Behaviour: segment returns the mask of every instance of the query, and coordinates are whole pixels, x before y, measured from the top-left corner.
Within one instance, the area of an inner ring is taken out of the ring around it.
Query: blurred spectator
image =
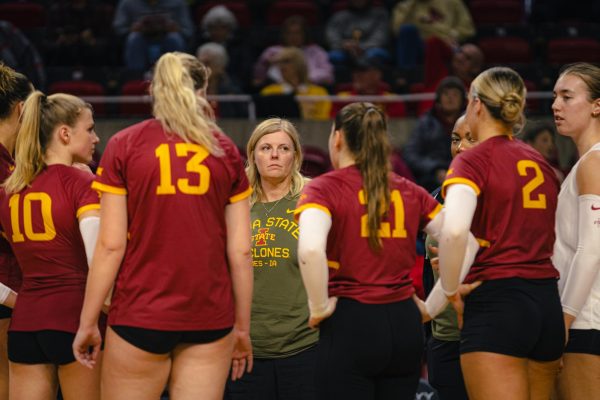
[[[22,32],[9,22],[0,20],[0,60],[6,65],[26,76],[38,90],[45,90],[46,80],[46,75],[42,59],[37,49]]]
[[[279,67],[283,78],[283,82],[269,85],[262,89],[260,93],[262,96],[291,94],[300,95],[328,95],[327,90],[323,87],[313,84],[308,81],[308,71],[302,50],[295,47],[285,47],[277,55],[275,61]],[[301,101],[300,106],[302,117],[309,120],[325,120],[329,119],[331,107],[331,102],[327,100],[325,101]]]
[[[433,107],[419,119],[404,148],[404,158],[419,184],[431,192],[443,182],[448,167],[451,161],[451,134],[453,126],[465,108],[466,102],[466,90],[461,80],[455,77],[446,77],[440,83],[436,90],[436,95]]]
[[[431,51],[425,61],[425,84],[427,88],[435,88],[443,78],[450,75],[458,77],[468,89],[473,79],[484,69],[484,55],[480,48],[476,45],[471,43],[466,43],[454,50],[444,46],[439,46],[438,51]]]
[[[301,16],[295,15],[286,19],[283,23],[281,33],[281,44],[271,46],[264,50],[254,66],[254,73],[253,84],[256,86],[261,86],[269,79],[274,82],[278,83],[282,82],[281,72],[278,67],[274,62],[275,58],[278,53],[284,46],[297,47],[302,49],[308,68],[308,77],[310,82],[321,85],[330,85],[334,82],[333,68],[329,60],[327,52],[319,45],[310,42],[305,19]]]
[[[227,71],[231,77],[235,77],[242,85],[246,85],[250,78],[251,67],[254,60],[250,50],[250,46],[245,46],[238,34],[238,22],[234,14],[223,5],[218,5],[211,8],[203,17],[200,24],[201,28],[198,42],[201,45],[208,42],[214,42],[220,44],[226,48],[229,61]],[[247,89],[243,86],[242,89]]]
[[[389,61],[389,53],[386,49],[389,33],[389,19],[387,10],[382,7],[372,7],[372,0],[349,0],[347,9],[340,10],[331,16],[326,25],[326,39],[331,50],[329,54],[331,62],[335,65],[347,65],[351,60],[364,56],[368,58],[378,58]]]
[[[555,141],[556,139],[556,135],[552,126],[545,124],[540,124],[527,129],[523,136],[523,141],[531,146],[539,152],[546,160],[550,164],[561,184],[565,177],[564,172],[559,168],[558,155]]]
[[[119,0],[113,22],[113,27],[117,35],[125,38],[124,58],[126,67],[133,70],[148,70],[163,53],[174,51],[186,51],[188,47],[188,41],[193,37],[194,29],[187,3],[183,0]]]
[[[197,49],[197,58],[211,70],[208,83],[207,94],[212,95],[240,94],[242,93],[238,85],[231,79],[226,70],[229,61],[226,49],[221,44],[210,42],[204,44]],[[248,115],[244,104],[233,102],[217,102],[211,101],[216,116],[223,118],[238,118],[247,117]]]
[[[110,21],[108,11],[105,5],[96,0],[60,0],[52,4],[48,13],[48,17],[46,53],[46,61],[47,65],[70,66],[84,65],[89,66],[106,65],[108,54],[106,50],[110,31]]]
[[[468,9],[461,0],[405,0],[400,2],[394,7],[392,15],[392,30],[397,39],[396,44],[397,51],[396,56],[397,65],[406,68],[412,68],[425,63],[431,51],[439,51],[438,46],[445,46],[449,51],[458,47],[458,45],[475,34],[475,28]],[[436,43],[431,47],[431,41]]]
[[[352,70],[352,82],[349,88],[340,91],[336,94],[340,96],[365,95],[373,95],[384,96],[394,94],[389,91],[390,87],[382,78],[383,74],[381,63],[375,59],[370,59],[362,58],[355,63]],[[402,117],[406,115],[405,107],[403,102],[397,102],[393,103],[375,103],[379,108],[384,111],[387,116],[393,118]],[[334,104],[332,116],[336,115],[341,108],[348,103],[343,103],[339,102]]]

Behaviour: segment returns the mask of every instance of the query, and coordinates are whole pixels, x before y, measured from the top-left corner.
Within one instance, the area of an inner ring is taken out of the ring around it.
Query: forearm
[[[249,249],[246,253],[242,252],[230,258],[230,269],[235,307],[235,328],[248,333],[250,329],[250,320],[253,289],[253,275],[251,255]]]
[[[14,308],[17,296],[16,292],[15,292],[9,287],[1,283],[0,284],[0,303],[5,306],[10,308]]]
[[[307,209],[300,215],[299,226],[300,232],[298,246],[298,254],[300,270],[307,295],[311,316],[318,316],[326,312],[329,297],[328,292],[328,269],[326,251],[327,236],[331,225],[331,217],[321,210],[315,209]]]

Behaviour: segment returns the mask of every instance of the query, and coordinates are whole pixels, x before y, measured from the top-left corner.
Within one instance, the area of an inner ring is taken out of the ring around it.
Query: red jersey
[[[414,292],[411,279],[409,275],[416,259],[416,240],[418,231],[424,228],[441,209],[441,205],[430,196],[425,190],[404,178],[392,173],[390,175],[390,191],[391,197],[390,210],[382,219],[379,235],[382,239],[383,247],[378,254],[369,247],[368,238],[367,213],[361,174],[355,165],[327,173],[312,180],[305,188],[298,203],[296,211],[297,215],[307,208],[318,208],[328,213],[333,219],[327,242],[327,254],[329,269],[329,295],[351,298],[364,303],[375,303],[380,304],[400,301],[411,297]]]
[[[103,155],[93,187],[103,192],[127,195],[129,241],[117,278],[109,316],[109,324],[161,330],[210,330],[231,327],[234,321],[234,306],[226,253],[225,207],[229,204],[247,198],[251,192],[239,153],[233,142],[220,132],[214,134],[224,155],[216,157],[198,144],[184,142],[178,135],[165,133],[159,120],[150,119],[127,128],[111,138]]]
[[[21,271],[10,245],[4,237],[0,237],[0,282],[6,285],[17,292],[20,290],[22,278]],[[11,155],[5,147],[0,143],[0,184],[8,178],[14,167],[14,161]]]
[[[559,183],[553,170],[540,154],[529,146],[508,136],[499,136],[488,139],[469,151],[461,154],[453,160],[442,188],[443,196],[448,186],[455,183],[467,184],[473,188],[478,196],[477,206],[470,229],[480,243],[481,248],[467,277],[465,282],[516,277],[531,279],[558,278],[558,272],[553,266],[550,259],[555,238],[554,227]]]
[[[23,283],[18,295],[17,302],[12,314],[10,331],[26,331],[55,330],[75,333],[79,325],[79,318],[83,302],[88,269],[86,254],[79,228],[78,216],[85,211],[100,208],[97,193],[91,189],[90,185],[93,179],[93,175],[66,165],[49,165],[34,180],[29,187],[15,194],[7,195],[4,189],[0,190],[0,221],[23,272]]]

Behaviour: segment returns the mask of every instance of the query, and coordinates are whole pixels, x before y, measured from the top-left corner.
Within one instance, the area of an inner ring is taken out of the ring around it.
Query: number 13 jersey
[[[449,185],[456,184],[465,184],[473,188],[478,195],[477,206],[470,229],[479,242],[481,247],[465,280],[467,282],[515,277],[534,279],[557,278],[559,274],[552,264],[550,258],[552,254],[554,241],[554,225],[559,185],[556,175],[552,169],[539,153],[528,145],[507,135],[502,135],[486,140],[467,152],[461,153],[453,160],[441,189],[444,196]]]
[[[184,142],[178,135],[165,133],[159,120],[150,119],[129,127],[112,137],[106,147],[93,187],[102,192],[127,196],[128,240],[126,251],[117,278],[109,316],[109,324],[161,330],[210,330],[231,327],[234,319],[232,289],[226,256],[225,208],[228,204],[248,198],[250,191],[239,152],[231,140],[221,133],[213,133],[224,155],[214,157],[201,145]]]

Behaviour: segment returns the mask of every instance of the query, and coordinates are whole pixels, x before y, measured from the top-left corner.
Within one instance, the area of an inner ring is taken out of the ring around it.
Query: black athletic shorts
[[[122,338],[129,343],[141,349],[151,353],[160,354],[165,354],[171,352],[179,343],[189,343],[200,344],[213,342],[222,338],[231,332],[232,327],[216,330],[186,331],[171,331],[157,330],[126,326],[118,325],[111,325],[111,328]]]
[[[508,278],[486,281],[465,298],[464,324],[461,334],[461,354],[472,352],[490,352],[532,359],[538,361],[553,361],[561,357],[564,349],[564,322],[556,279],[543,279],[533,280],[518,278]]]
[[[2,319],[11,318],[12,314],[12,309],[3,305],[0,305],[0,319]]]
[[[594,355],[600,355],[600,331],[593,329],[586,330],[578,329],[569,329],[569,340],[564,353],[582,353]]]
[[[63,365],[71,363],[75,361],[72,346],[75,334],[73,333],[51,330],[44,330],[31,332],[13,331],[8,331],[8,357],[11,362],[27,364],[46,364]]]

